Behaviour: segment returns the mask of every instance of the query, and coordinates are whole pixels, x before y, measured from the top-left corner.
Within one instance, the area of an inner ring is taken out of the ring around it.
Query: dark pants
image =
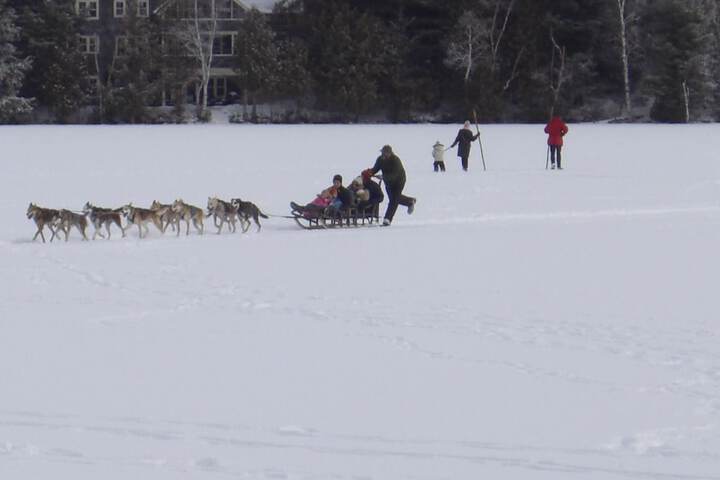
[[[398,205],[409,206],[411,205],[414,199],[406,196],[402,194],[406,179],[402,179],[391,184],[386,182],[385,186],[388,197],[388,206],[384,216],[384,218],[392,221],[398,207]]]
[[[440,170],[440,171],[445,172],[445,166],[444,161],[440,162],[441,161],[435,161],[433,164],[434,171],[437,172]]]
[[[469,154],[465,156],[461,156],[461,161],[463,170],[466,171],[468,170],[468,160]]]
[[[553,167],[557,164],[557,168],[561,168],[561,152],[562,146],[558,145],[550,145],[550,153],[551,163]]]

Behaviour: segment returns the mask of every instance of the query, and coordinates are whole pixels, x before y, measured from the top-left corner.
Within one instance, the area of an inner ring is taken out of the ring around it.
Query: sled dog
[[[27,212],[27,218],[33,220],[37,227],[37,231],[32,239],[34,242],[39,234],[41,237],[44,244],[46,242],[43,231],[45,226],[47,225],[52,234],[50,242],[54,239],[57,234],[54,224],[55,220],[59,217],[59,211],[54,209],[42,208],[30,202]]]
[[[236,232],[236,220],[238,216],[238,210],[235,206],[216,197],[209,197],[207,205],[207,217],[213,216],[214,225],[218,228],[218,234],[220,234],[224,224],[228,222],[229,228],[233,233]]]
[[[74,225],[83,237],[83,241],[87,241],[86,231],[88,224],[85,214],[81,214],[65,209],[61,209],[58,216],[54,221],[54,226],[56,227],[56,231],[61,230],[65,233],[65,241],[68,241],[70,231]]]
[[[151,205],[150,209],[157,211],[160,215],[161,221],[163,226],[161,231],[164,233],[169,225],[172,226],[172,231],[177,231],[179,228],[179,223],[180,219],[178,214],[172,210],[172,204],[164,204],[154,200]]]
[[[131,225],[137,225],[139,232],[139,238],[143,238],[143,229],[144,229],[146,237],[149,232],[148,223],[152,222],[158,230],[162,232],[162,224],[160,214],[155,210],[134,207],[131,203],[122,207],[123,213],[128,222],[128,226],[125,228],[130,228]]]
[[[192,220],[195,229],[202,235],[204,232],[204,226],[203,222],[205,217],[204,211],[200,208],[187,204],[181,199],[177,199],[172,205],[172,210],[178,214],[180,219],[186,222],[186,235],[189,235],[190,220]],[[180,229],[178,228],[177,236],[180,234]]]
[[[89,202],[86,202],[83,211],[89,218],[95,230],[92,238],[95,240],[98,235],[102,238],[105,238],[100,228],[104,226],[107,232],[107,239],[111,238],[111,232],[110,228],[112,224],[117,225],[120,229],[123,237],[125,237],[125,229],[123,228],[121,219],[122,215],[122,208],[116,209],[101,208],[93,205]]]
[[[253,219],[257,226],[258,233],[262,227],[259,221],[259,217],[267,219],[269,217],[260,211],[260,209],[253,203],[249,201],[244,201],[239,198],[233,198],[230,203],[238,209],[238,217],[244,220],[243,232],[247,231],[251,225],[250,218]]]

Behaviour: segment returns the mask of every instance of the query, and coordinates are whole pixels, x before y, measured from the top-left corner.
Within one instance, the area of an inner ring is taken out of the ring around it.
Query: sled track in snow
[[[604,219],[618,219],[683,215],[720,214],[720,206],[705,206],[701,207],[646,209],[614,209],[590,211],[575,211],[540,213],[493,213],[464,217],[452,217],[441,219],[412,222],[404,221],[403,224],[420,225],[448,225],[478,223],[502,223],[555,221],[564,222]]]

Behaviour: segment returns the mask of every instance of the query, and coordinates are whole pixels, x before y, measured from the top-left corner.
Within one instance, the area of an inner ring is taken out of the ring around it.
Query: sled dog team
[[[216,197],[208,197],[207,210],[185,203],[182,199],[177,199],[171,204],[163,204],[155,200],[149,208],[135,207],[130,203],[119,208],[101,208],[87,202],[80,213],[69,210],[44,208],[31,203],[27,210],[27,217],[35,222],[37,230],[32,240],[36,240],[39,235],[45,243],[44,229],[46,225],[51,233],[50,241],[64,233],[66,242],[74,226],[82,236],[83,240],[88,240],[86,233],[89,221],[94,227],[93,241],[98,237],[110,239],[112,225],[118,226],[123,237],[133,225],[137,226],[140,238],[144,238],[149,232],[148,224],[152,223],[163,235],[170,225],[179,237],[183,221],[186,225],[186,235],[189,235],[191,221],[198,234],[204,234],[204,219],[211,217],[219,235],[223,228],[226,223],[229,231],[236,232],[238,221],[243,233],[247,232],[253,219],[259,232],[261,228],[259,218],[269,218],[253,203],[236,197],[227,202]],[[104,227],[107,237],[101,232]],[[123,228],[123,216],[126,220]]]

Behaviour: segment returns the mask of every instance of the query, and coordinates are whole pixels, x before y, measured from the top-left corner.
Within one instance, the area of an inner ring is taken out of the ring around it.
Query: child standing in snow
[[[444,154],[445,150],[444,145],[437,141],[433,146],[432,156],[434,160],[433,167],[435,172],[441,171],[445,173]]]

